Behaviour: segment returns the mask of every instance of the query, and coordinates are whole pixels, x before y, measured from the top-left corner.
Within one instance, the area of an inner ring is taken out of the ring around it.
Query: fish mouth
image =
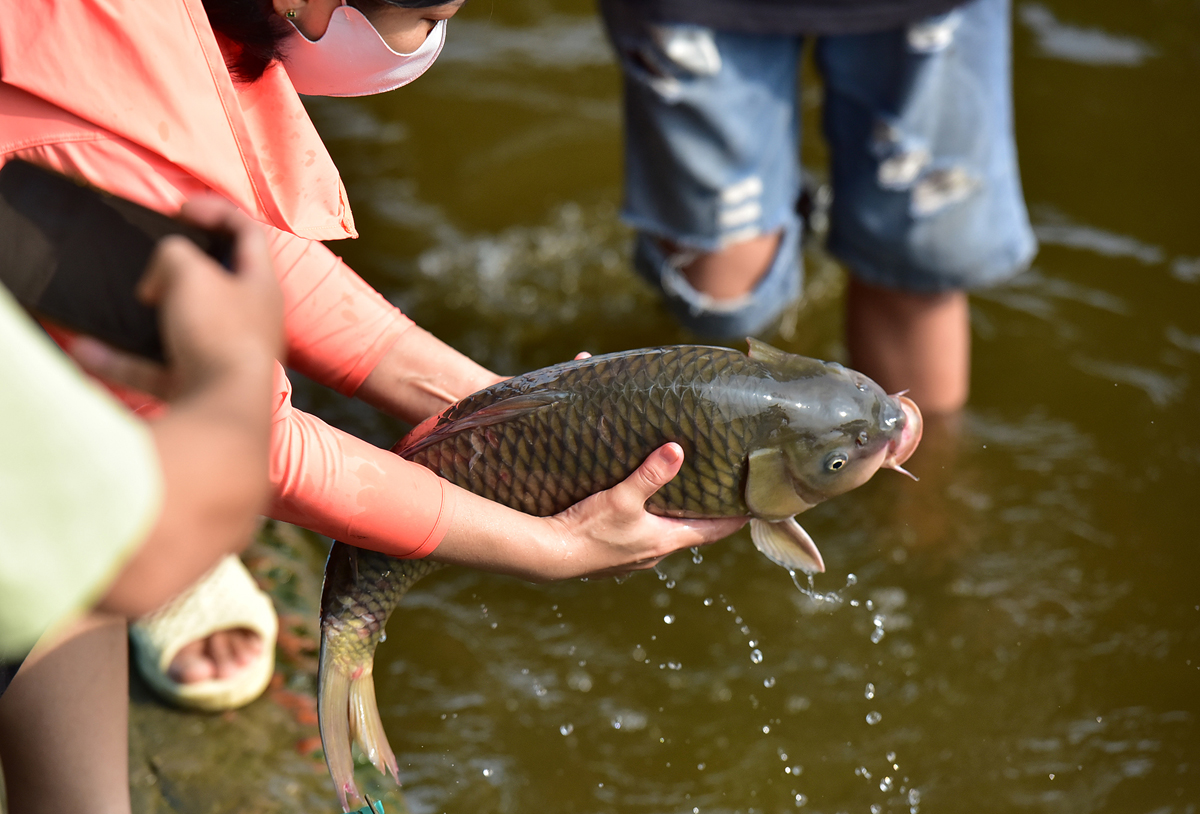
[[[882,466],[908,474],[901,465],[908,460],[916,449],[921,439],[923,432],[923,421],[920,411],[915,402],[903,395],[895,396],[906,419],[904,426],[898,438],[890,443]]]

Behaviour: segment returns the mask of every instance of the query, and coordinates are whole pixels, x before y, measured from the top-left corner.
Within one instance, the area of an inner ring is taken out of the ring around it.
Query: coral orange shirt
[[[352,395],[412,323],[318,241],[357,236],[340,177],[281,65],[272,65],[259,82],[234,84],[199,0],[59,0],[43,3],[0,0],[0,161],[16,156],[66,173],[157,210],[173,214],[188,197],[215,190],[266,225],[276,271],[284,296],[288,365],[346,395]],[[292,407],[290,385],[282,367],[277,368],[270,471],[276,492],[270,515],[354,544],[406,558],[425,556],[441,541],[452,514],[451,491],[431,472],[340,431]],[[131,396],[125,401],[145,412],[147,398]]]

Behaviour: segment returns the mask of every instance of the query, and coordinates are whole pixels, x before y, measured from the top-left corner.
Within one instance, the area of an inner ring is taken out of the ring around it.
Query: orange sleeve
[[[272,257],[284,296],[285,326],[289,365],[314,380],[348,396],[353,395],[380,360],[413,323],[322,244],[304,239],[278,229],[267,228]]]
[[[275,405],[272,422],[270,476],[275,492],[269,515],[351,544],[402,558],[420,558],[432,553],[444,536],[454,513],[454,492],[430,470],[332,427],[291,406],[291,387],[281,367],[277,367]]]

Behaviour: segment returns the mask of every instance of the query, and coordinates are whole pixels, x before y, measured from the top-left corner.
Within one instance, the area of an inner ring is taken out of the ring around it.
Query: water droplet
[[[864,695],[866,699],[870,700],[874,698],[876,693],[874,684],[869,682],[866,686]]]
[[[670,614],[663,616],[664,623],[670,625],[675,621],[675,616]]]
[[[867,715],[865,719],[869,725],[874,725],[880,722],[882,718],[882,716],[879,712],[875,711],[870,711]]]
[[[868,769],[864,766],[860,766],[855,769],[855,774],[864,778],[868,780],[871,779],[871,774]]]
[[[611,722],[612,727],[617,730],[621,729],[622,723],[620,716],[616,717]]]
[[[788,755],[781,749],[777,750],[778,755],[782,761],[786,762],[788,759]]]
[[[387,636],[386,631],[382,631],[380,634],[379,640],[381,643],[386,641],[387,640]]]
[[[697,764],[697,770],[702,771],[706,768],[706,764],[702,762],[702,763]]]
[[[776,680],[774,676],[766,678],[763,682],[763,686],[767,688],[771,688],[775,686]]]
[[[885,637],[885,633],[882,627],[876,627],[870,635],[870,639],[873,643],[877,644]]]
[[[879,782],[879,787],[880,791],[885,792],[892,790],[893,786],[893,781],[890,776],[886,776]]]
[[[490,629],[494,629],[493,630],[497,629],[498,625],[498,623],[494,621],[490,623]]]
[[[881,814],[882,810],[882,806],[873,803],[870,807],[871,814]]]
[[[886,760],[890,763],[894,763],[896,759],[896,752],[888,752],[886,756]]]
[[[706,597],[703,601],[703,605],[707,607],[711,607],[713,603],[713,602],[712,598],[708,598]]]
[[[492,775],[492,771],[490,768],[486,768],[482,770],[482,773],[484,777],[489,777]]]
[[[574,728],[572,723],[567,723],[560,726],[559,729],[561,735],[566,736],[570,735],[573,731]]]
[[[765,725],[762,728],[762,732],[767,735],[770,731],[770,727],[769,725]]]
[[[850,601],[850,605],[853,607],[859,607],[860,603],[857,599],[855,599]]]
[[[857,576],[853,573],[847,574],[846,585],[848,586],[852,586],[857,584],[858,580]]]
[[[870,611],[874,611],[874,605],[873,600],[868,599],[865,604],[866,609]]]
[[[669,577],[656,566],[654,570],[660,581],[666,581]]]
[[[921,795],[918,789],[914,788],[909,790],[907,799],[909,804],[912,806],[916,806],[920,804]]]
[[[703,563],[703,557],[698,547],[691,547],[692,559],[693,563],[698,564]]]
[[[808,798],[802,793],[796,793],[794,796],[795,802],[796,807],[802,807],[807,804]]]
[[[668,580],[665,584],[666,589],[673,589],[676,584],[675,580],[671,579],[673,580]]]
[[[760,664],[763,660],[763,655],[761,651],[757,648],[752,650],[750,656],[750,660],[755,664]]]

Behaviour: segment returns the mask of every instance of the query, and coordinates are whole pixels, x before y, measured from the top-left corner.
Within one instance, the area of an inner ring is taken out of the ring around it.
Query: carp
[[[647,501],[647,511],[672,518],[749,517],[753,544],[771,560],[792,571],[823,572],[822,554],[794,516],[864,483],[880,468],[901,469],[920,441],[923,423],[917,406],[902,394],[890,397],[871,379],[842,365],[789,354],[751,338],[749,354],[721,347],[675,346],[614,353],[555,365],[501,382],[465,398],[413,429],[392,450],[465,489],[529,514],[548,517],[623,480],[655,449],[674,440],[685,454],[681,472]],[[345,810],[362,805],[354,780],[351,741],[356,740],[373,766],[398,780],[398,765],[381,726],[372,677],[374,653],[390,615],[412,583],[443,566],[430,560],[402,560],[335,541],[327,563],[322,596],[318,711],[325,758]]]

